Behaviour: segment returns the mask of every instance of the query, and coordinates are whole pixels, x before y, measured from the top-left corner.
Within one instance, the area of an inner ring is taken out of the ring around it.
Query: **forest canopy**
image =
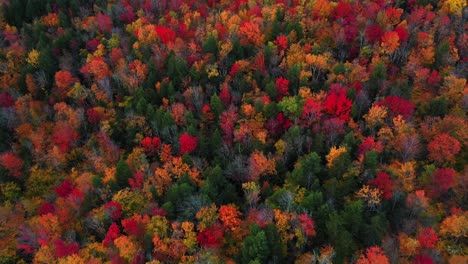
[[[468,126],[468,8],[465,0],[374,0],[211,0],[201,1],[179,0],[9,0],[0,2],[0,263],[381,263],[466,263],[468,226],[467,196]]]

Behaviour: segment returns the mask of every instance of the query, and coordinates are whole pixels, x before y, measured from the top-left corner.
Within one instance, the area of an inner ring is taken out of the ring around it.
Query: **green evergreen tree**
[[[218,53],[218,45],[216,39],[212,35],[208,37],[207,41],[203,44],[202,48],[204,53],[211,53],[213,56],[213,60],[214,62]]]
[[[234,185],[227,180],[223,174],[223,170],[218,165],[215,167],[206,169],[206,179],[203,185],[201,186],[200,191],[201,194],[219,206],[224,204],[235,203],[238,199],[238,194]]]
[[[265,232],[257,225],[259,224],[255,224],[249,227],[249,234],[244,240],[242,244],[240,255],[240,259],[241,263],[266,263],[268,259],[270,252],[269,244]]]
[[[130,185],[128,181],[133,175],[127,163],[124,159],[120,159],[117,164],[116,167],[116,172],[115,177],[116,175],[116,181],[120,189],[122,189]]]
[[[223,108],[223,104],[221,100],[217,94],[213,94],[210,99],[210,107],[216,119],[218,119],[220,114],[222,113],[224,106]]]

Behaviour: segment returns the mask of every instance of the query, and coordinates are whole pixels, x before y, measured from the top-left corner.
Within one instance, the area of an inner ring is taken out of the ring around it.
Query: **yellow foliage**
[[[282,155],[285,152],[286,146],[285,142],[281,139],[280,139],[275,143],[274,147],[275,145],[276,152],[278,155]]]
[[[300,87],[299,90],[299,94],[302,99],[306,99],[314,97],[313,96],[311,90],[309,87]]]
[[[387,110],[384,106],[373,105],[370,109],[368,113],[364,116],[364,118],[368,126],[371,128],[383,124],[387,115]]]
[[[356,194],[357,196],[365,201],[370,208],[375,208],[381,201],[382,192],[378,189],[376,188],[372,188],[368,185],[364,185]]]
[[[329,69],[328,62],[328,56],[320,55],[322,54],[317,55],[311,54],[307,54],[305,58],[306,63],[312,67],[312,68],[325,70]]]
[[[303,66],[306,61],[306,57],[303,48],[297,43],[296,43],[291,45],[291,46],[288,50],[287,54],[285,58],[281,64],[281,67],[288,69],[295,65],[296,64],[300,64],[298,65]]]
[[[164,238],[168,236],[169,228],[169,224],[168,220],[164,217],[162,216],[156,215],[151,217],[150,221],[146,224],[146,230],[150,235]]]
[[[213,224],[218,220],[219,216],[217,212],[218,209],[214,203],[209,207],[203,207],[198,211],[196,215],[196,219],[200,221],[199,222],[197,226],[198,231],[202,231],[204,230]]]
[[[446,96],[449,101],[450,106],[451,105],[459,104],[461,105],[463,101],[464,95],[465,94],[468,88],[467,83],[467,79],[465,78],[457,78],[457,77],[453,75],[448,75],[450,76],[445,77],[443,86],[440,91],[440,93]]]
[[[464,211],[464,212],[459,214],[455,214],[445,218],[442,222],[441,224],[439,233],[443,236],[452,236],[458,238],[463,237],[467,237],[468,233],[468,211]]]
[[[405,233],[401,232],[398,237],[399,241],[399,251],[402,257],[403,256],[411,256],[415,255],[418,248],[419,248],[419,244],[418,240],[415,239],[410,237]]]
[[[103,183],[106,184],[116,179],[115,177],[116,169],[115,167],[106,167],[104,170],[104,174]]]
[[[278,209],[274,209],[274,216],[276,224],[277,230],[281,237],[281,241],[286,244],[288,240],[292,238],[289,233],[289,228],[290,230],[291,226],[289,223],[289,221],[292,217],[290,213],[284,212]]]
[[[114,244],[118,249],[121,257],[126,258],[124,259],[130,260],[134,257],[139,249],[139,246],[132,240],[127,236],[124,235],[119,237],[114,240]]]
[[[341,145],[338,149],[336,146],[333,146],[330,150],[329,154],[326,156],[327,162],[327,167],[330,168],[333,166],[335,160],[343,154],[347,152],[347,151],[346,147],[342,146]]]
[[[233,48],[233,45],[231,41],[227,41],[223,43],[222,42],[219,53],[220,54],[220,58],[225,58]]]
[[[26,62],[33,66],[34,67],[38,67],[39,63],[39,59],[40,53],[38,50],[34,49],[28,53],[28,57],[26,58]]]
[[[462,10],[465,6],[467,6],[466,0],[448,0],[444,2],[443,5],[448,7],[450,12],[451,13],[458,16],[461,16]]]
[[[57,262],[54,251],[51,247],[47,245],[42,245],[44,246],[41,246],[34,256],[33,263],[35,264],[50,263],[52,264]]]
[[[414,161],[406,162],[402,163],[398,161],[394,161],[389,167],[389,168],[399,180],[403,187],[406,192],[412,192],[414,188],[414,182],[416,170],[416,162]]]
[[[74,255],[69,255],[60,259],[58,263],[61,264],[84,264],[88,263],[88,261],[76,254],[72,254]]]

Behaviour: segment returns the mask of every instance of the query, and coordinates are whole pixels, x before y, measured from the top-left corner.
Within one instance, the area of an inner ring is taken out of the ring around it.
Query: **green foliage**
[[[223,170],[218,165],[213,168],[209,168],[203,173],[206,175],[206,179],[203,185],[200,189],[200,194],[219,205],[233,203],[238,200],[238,195],[235,186],[227,180],[223,174]]]
[[[117,163],[116,167],[116,171],[115,175],[117,183],[118,184],[120,188],[124,188],[130,185],[128,181],[133,175],[126,161],[122,159]]]
[[[299,159],[298,162],[298,166],[294,168],[294,170],[288,175],[288,179],[293,183],[305,188],[310,189],[317,178],[317,176],[321,170],[321,158],[316,152],[312,152],[306,156]]]
[[[218,45],[216,40],[214,36],[210,35],[207,40],[203,45],[203,52],[207,53],[211,53],[214,57],[216,57],[218,53]]]
[[[281,111],[287,116],[291,119],[294,119],[300,116],[302,109],[301,104],[296,96],[291,96],[289,97],[284,97],[282,101],[278,103],[278,106]]]
[[[431,116],[435,116],[443,118],[448,112],[448,102],[445,96],[440,96],[440,97],[432,99],[429,103],[427,114]]]
[[[240,261],[243,263],[265,263],[267,260],[270,253],[269,243],[268,242],[267,237],[264,231],[260,229],[260,227],[256,224],[249,227],[249,234],[244,240],[242,244],[240,256]]]
[[[53,191],[52,188],[56,186],[63,178],[51,169],[41,169],[35,166],[35,167],[31,168],[31,173],[29,177],[26,182],[26,197],[40,197]]]
[[[290,83],[289,82],[289,86],[291,93],[291,94],[296,95],[298,92],[300,85],[300,66],[297,64],[295,64],[289,69],[286,76]]]
[[[179,86],[184,78],[186,77],[188,73],[188,69],[187,64],[185,60],[178,56],[172,51],[171,52],[167,59],[167,63],[166,63],[165,67],[167,71],[167,74],[175,84],[175,87],[179,87]],[[173,93],[169,93],[169,95],[173,95]]]
[[[213,94],[210,99],[210,106],[212,111],[216,118],[220,117],[219,116],[222,112],[224,107],[222,102],[218,96],[219,95]]]

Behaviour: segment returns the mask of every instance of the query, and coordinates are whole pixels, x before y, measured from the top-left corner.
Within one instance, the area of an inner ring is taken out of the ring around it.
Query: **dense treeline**
[[[468,219],[466,192],[468,125],[466,115],[468,104],[468,14],[464,0],[426,1],[327,1],[240,0],[232,1],[139,0],[135,1],[19,0],[1,3],[0,37],[0,263],[254,263],[466,263]]]

